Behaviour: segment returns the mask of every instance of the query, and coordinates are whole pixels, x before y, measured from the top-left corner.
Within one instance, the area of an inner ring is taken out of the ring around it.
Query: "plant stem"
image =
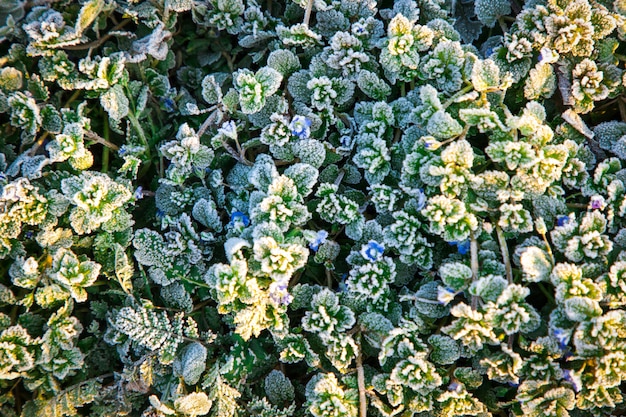
[[[359,343],[359,352],[356,359],[357,381],[358,385],[359,397],[359,417],[367,417],[367,403],[364,372],[362,362],[362,353],[361,344]],[[359,341],[361,338],[359,333]]]
[[[66,46],[62,49],[69,50],[83,50],[97,48],[114,35],[110,34],[122,28],[133,21],[129,19],[121,22],[110,30],[108,33],[101,38],[86,44],[72,45]]]
[[[106,145],[103,150],[102,161],[102,167],[101,171],[104,173],[108,172],[110,147]],[[105,141],[111,144],[109,141],[109,125],[108,116],[104,113],[103,133]]]
[[[243,157],[229,145],[226,141],[222,140],[222,144],[223,146],[230,155],[239,162],[247,166],[252,166],[253,164],[249,161]]]
[[[130,111],[127,116],[130,122],[137,134],[141,142],[145,146],[148,159],[151,155],[150,147],[148,141],[142,128],[136,116]]]
[[[473,85],[469,84],[451,97],[445,102],[443,103],[442,108],[445,109],[448,107],[452,104],[453,104],[456,99],[473,90]]]
[[[499,243],[504,264],[505,264],[505,271],[508,284],[513,284],[513,277],[512,268],[510,260],[509,252],[505,236],[500,226],[496,224],[496,231]]]
[[[101,137],[95,133],[91,131],[85,131],[85,136],[89,139],[106,147],[104,148],[107,149],[111,149],[115,151],[119,151],[119,147],[115,144]],[[108,130],[106,128],[105,132]],[[106,133],[104,134],[108,136]]]
[[[305,12],[303,23],[308,27],[309,25],[312,9],[313,4],[313,0],[308,0],[306,7]]]
[[[470,232],[470,251],[471,259],[472,281],[475,282],[478,278],[479,265],[478,254],[478,243],[475,236],[473,232]],[[478,297],[472,294],[471,301],[471,308],[475,311],[478,307]]]
[[[549,242],[545,233],[542,233],[541,235],[543,239],[546,246],[547,252],[549,256],[553,266],[554,266],[555,262],[555,259],[550,246]]]

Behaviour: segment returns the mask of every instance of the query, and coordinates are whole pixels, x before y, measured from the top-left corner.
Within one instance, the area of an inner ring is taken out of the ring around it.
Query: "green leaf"
[[[76,22],[75,29],[77,33],[82,33],[98,16],[102,10],[104,5],[104,0],[92,0],[84,4],[79,13],[78,18]]]

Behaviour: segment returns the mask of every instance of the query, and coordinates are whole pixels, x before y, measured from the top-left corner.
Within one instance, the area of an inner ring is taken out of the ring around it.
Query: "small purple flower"
[[[143,190],[142,186],[138,186],[134,192],[135,199],[138,200],[142,199],[144,196]]]
[[[118,151],[119,156],[123,156],[127,152],[127,148],[125,146],[121,146]]]
[[[274,282],[269,287],[270,296],[271,300],[276,304],[285,306],[290,304],[294,297],[290,295],[288,291],[288,287],[287,283],[280,281]]]
[[[450,383],[447,389],[449,390],[447,391],[453,391],[457,392],[461,391],[462,387],[458,382],[454,381]]]
[[[326,242],[326,240],[328,236],[328,232],[324,230],[320,230],[315,237],[314,241],[309,244],[310,249],[316,252],[318,251],[320,245]]]
[[[25,234],[25,238],[28,239],[32,238],[33,234],[33,232],[31,231],[27,231]]]
[[[596,195],[591,197],[590,206],[593,210],[602,210],[605,208],[606,204],[605,200],[602,196]]]
[[[293,118],[289,126],[291,132],[294,136],[298,136],[301,139],[309,139],[310,135],[311,120],[303,116],[297,115],[293,117]]]
[[[378,261],[382,257],[385,247],[377,242],[372,240],[371,240],[365,245],[363,245],[360,251],[361,255],[366,259],[372,262]]]
[[[250,223],[249,219],[243,212],[239,211],[234,211],[231,215],[229,225],[234,227],[236,228],[240,228],[243,224],[243,227],[247,227]]]
[[[563,226],[568,225],[566,224],[570,223],[571,219],[569,216],[561,215],[557,217],[557,225],[562,227]]]

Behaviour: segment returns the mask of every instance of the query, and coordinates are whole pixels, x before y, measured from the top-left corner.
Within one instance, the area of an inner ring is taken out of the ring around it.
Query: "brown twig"
[[[362,352],[361,345],[359,342],[359,351],[356,360],[357,381],[359,394],[359,417],[367,417],[367,401],[365,383],[365,378],[362,361]]]
[[[103,138],[94,132],[90,131],[85,132],[86,137],[91,140],[115,151],[119,151],[119,147],[113,143]]]
[[[68,50],[83,50],[96,48],[100,46],[110,38],[114,35],[112,33],[122,28],[133,21],[128,19],[121,22],[110,30],[109,33],[98,39],[88,43],[87,44],[71,45],[63,47],[63,49]]]

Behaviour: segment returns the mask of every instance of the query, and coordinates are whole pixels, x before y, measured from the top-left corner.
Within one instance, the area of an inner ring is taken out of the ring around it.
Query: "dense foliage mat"
[[[3,0],[0,9],[0,416],[192,416],[439,417],[474,416],[577,417],[623,415],[626,372],[626,2],[622,0],[334,0]]]

